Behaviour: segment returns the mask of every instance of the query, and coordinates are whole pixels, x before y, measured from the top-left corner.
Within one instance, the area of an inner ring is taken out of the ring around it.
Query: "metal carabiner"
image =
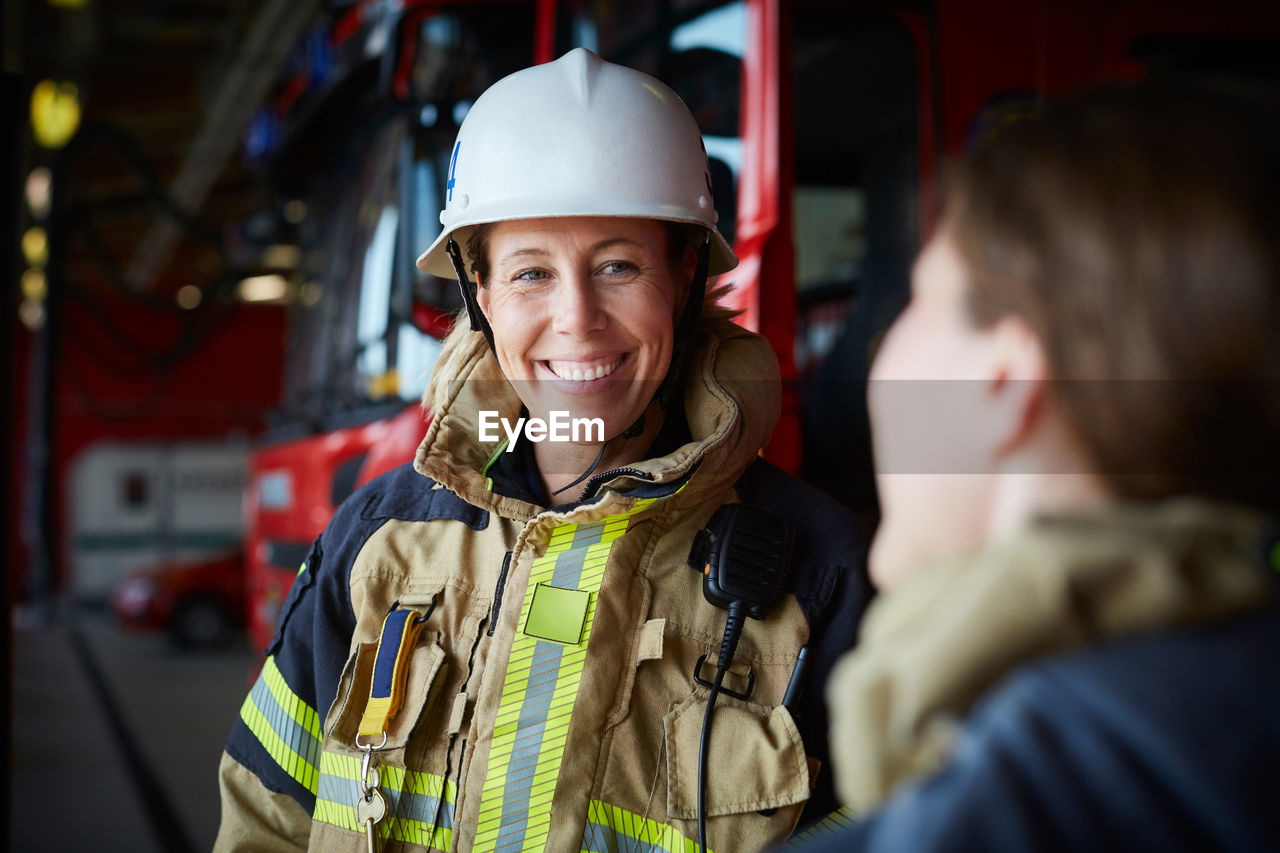
[[[361,743],[359,734],[356,739],[356,746],[363,751],[360,776],[366,791],[380,787],[380,776],[376,766],[371,766],[372,755],[374,751],[382,748],[387,742],[387,734],[384,730],[381,742],[376,745]],[[368,777],[371,769],[374,775],[372,781]]]

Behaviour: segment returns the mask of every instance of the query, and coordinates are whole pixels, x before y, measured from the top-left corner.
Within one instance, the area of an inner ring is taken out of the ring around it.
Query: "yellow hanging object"
[[[77,87],[74,83],[43,80],[33,88],[30,105],[30,120],[36,142],[43,147],[53,149],[62,148],[75,133],[80,123],[81,113]]]
[[[397,609],[388,614],[384,622],[376,654],[369,698],[358,731],[360,737],[376,738],[385,734],[388,724],[403,704],[406,688],[409,663],[418,637],[427,619],[415,609]]]

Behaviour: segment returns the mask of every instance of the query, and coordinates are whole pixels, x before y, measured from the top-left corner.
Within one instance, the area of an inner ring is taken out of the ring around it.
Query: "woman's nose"
[[[563,277],[556,290],[556,299],[554,308],[553,329],[557,332],[581,337],[606,326],[607,320],[593,283],[587,275],[572,275]]]

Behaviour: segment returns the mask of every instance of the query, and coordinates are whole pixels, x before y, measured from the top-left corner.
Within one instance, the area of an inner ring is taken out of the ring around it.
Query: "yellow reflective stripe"
[[[268,656],[264,664],[260,678],[265,680],[277,702],[288,712],[291,719],[308,732],[318,741],[322,738],[321,729],[317,711],[295,694],[291,690],[277,666],[273,656]]]
[[[581,849],[590,853],[610,853],[619,849],[636,849],[638,844],[641,851],[664,851],[668,853],[698,853],[698,840],[687,838],[672,826],[649,819],[608,803],[592,800],[589,805],[586,828]]]
[[[567,524],[556,527],[552,531],[544,554],[559,553],[569,550],[573,543],[573,537],[579,526],[578,524]]]
[[[475,851],[508,850],[543,851],[549,833],[552,803],[596,609],[596,599],[613,542],[626,532],[631,518],[652,504],[654,499],[639,500],[628,512],[598,522],[564,525],[552,530],[545,552],[532,565],[503,684],[479,812]],[[591,592],[580,644],[571,647],[524,634],[534,592],[540,582]]]
[[[242,705],[240,717],[278,766],[307,790],[315,793],[318,781],[316,758],[320,750],[320,726],[317,712],[290,689],[276,665],[273,656],[268,656],[257,681]]]
[[[379,765],[380,789],[387,804],[386,816],[375,825],[379,838],[413,843],[447,851],[451,845],[456,790],[454,784],[434,774],[385,765]],[[354,832],[365,833],[365,827],[356,823],[355,803],[363,790],[359,776],[360,758],[325,751],[320,758],[320,783],[312,819]]]
[[[829,814],[816,823],[791,838],[787,846],[797,845],[834,835],[845,829],[854,825],[855,821],[852,810],[848,808],[841,808]]]

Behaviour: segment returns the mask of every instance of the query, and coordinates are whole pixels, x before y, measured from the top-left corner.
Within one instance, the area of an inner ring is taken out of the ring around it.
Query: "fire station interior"
[[[1280,30],[1268,4],[1101,2],[1000,2],[808,2],[784,0],[510,0],[426,3],[359,0],[27,0],[4,9],[4,260],[10,282],[3,353],[8,371],[5,488],[9,668],[5,688],[9,850],[187,851],[211,848],[219,821],[216,767],[299,564],[336,505],[375,475],[408,461],[427,427],[417,401],[460,302],[455,283],[418,272],[412,260],[434,238],[457,127],[479,93],[506,74],[581,45],[661,78],[687,102],[703,132],[721,231],[732,244],[757,252],[754,279],[733,279],[753,308],[743,321],[767,335],[783,367],[784,421],[764,454],[874,523],[877,511],[864,392],[874,348],[907,298],[913,257],[932,226],[948,163],[984,125],[1094,82],[1156,74],[1232,74],[1280,87]]]

